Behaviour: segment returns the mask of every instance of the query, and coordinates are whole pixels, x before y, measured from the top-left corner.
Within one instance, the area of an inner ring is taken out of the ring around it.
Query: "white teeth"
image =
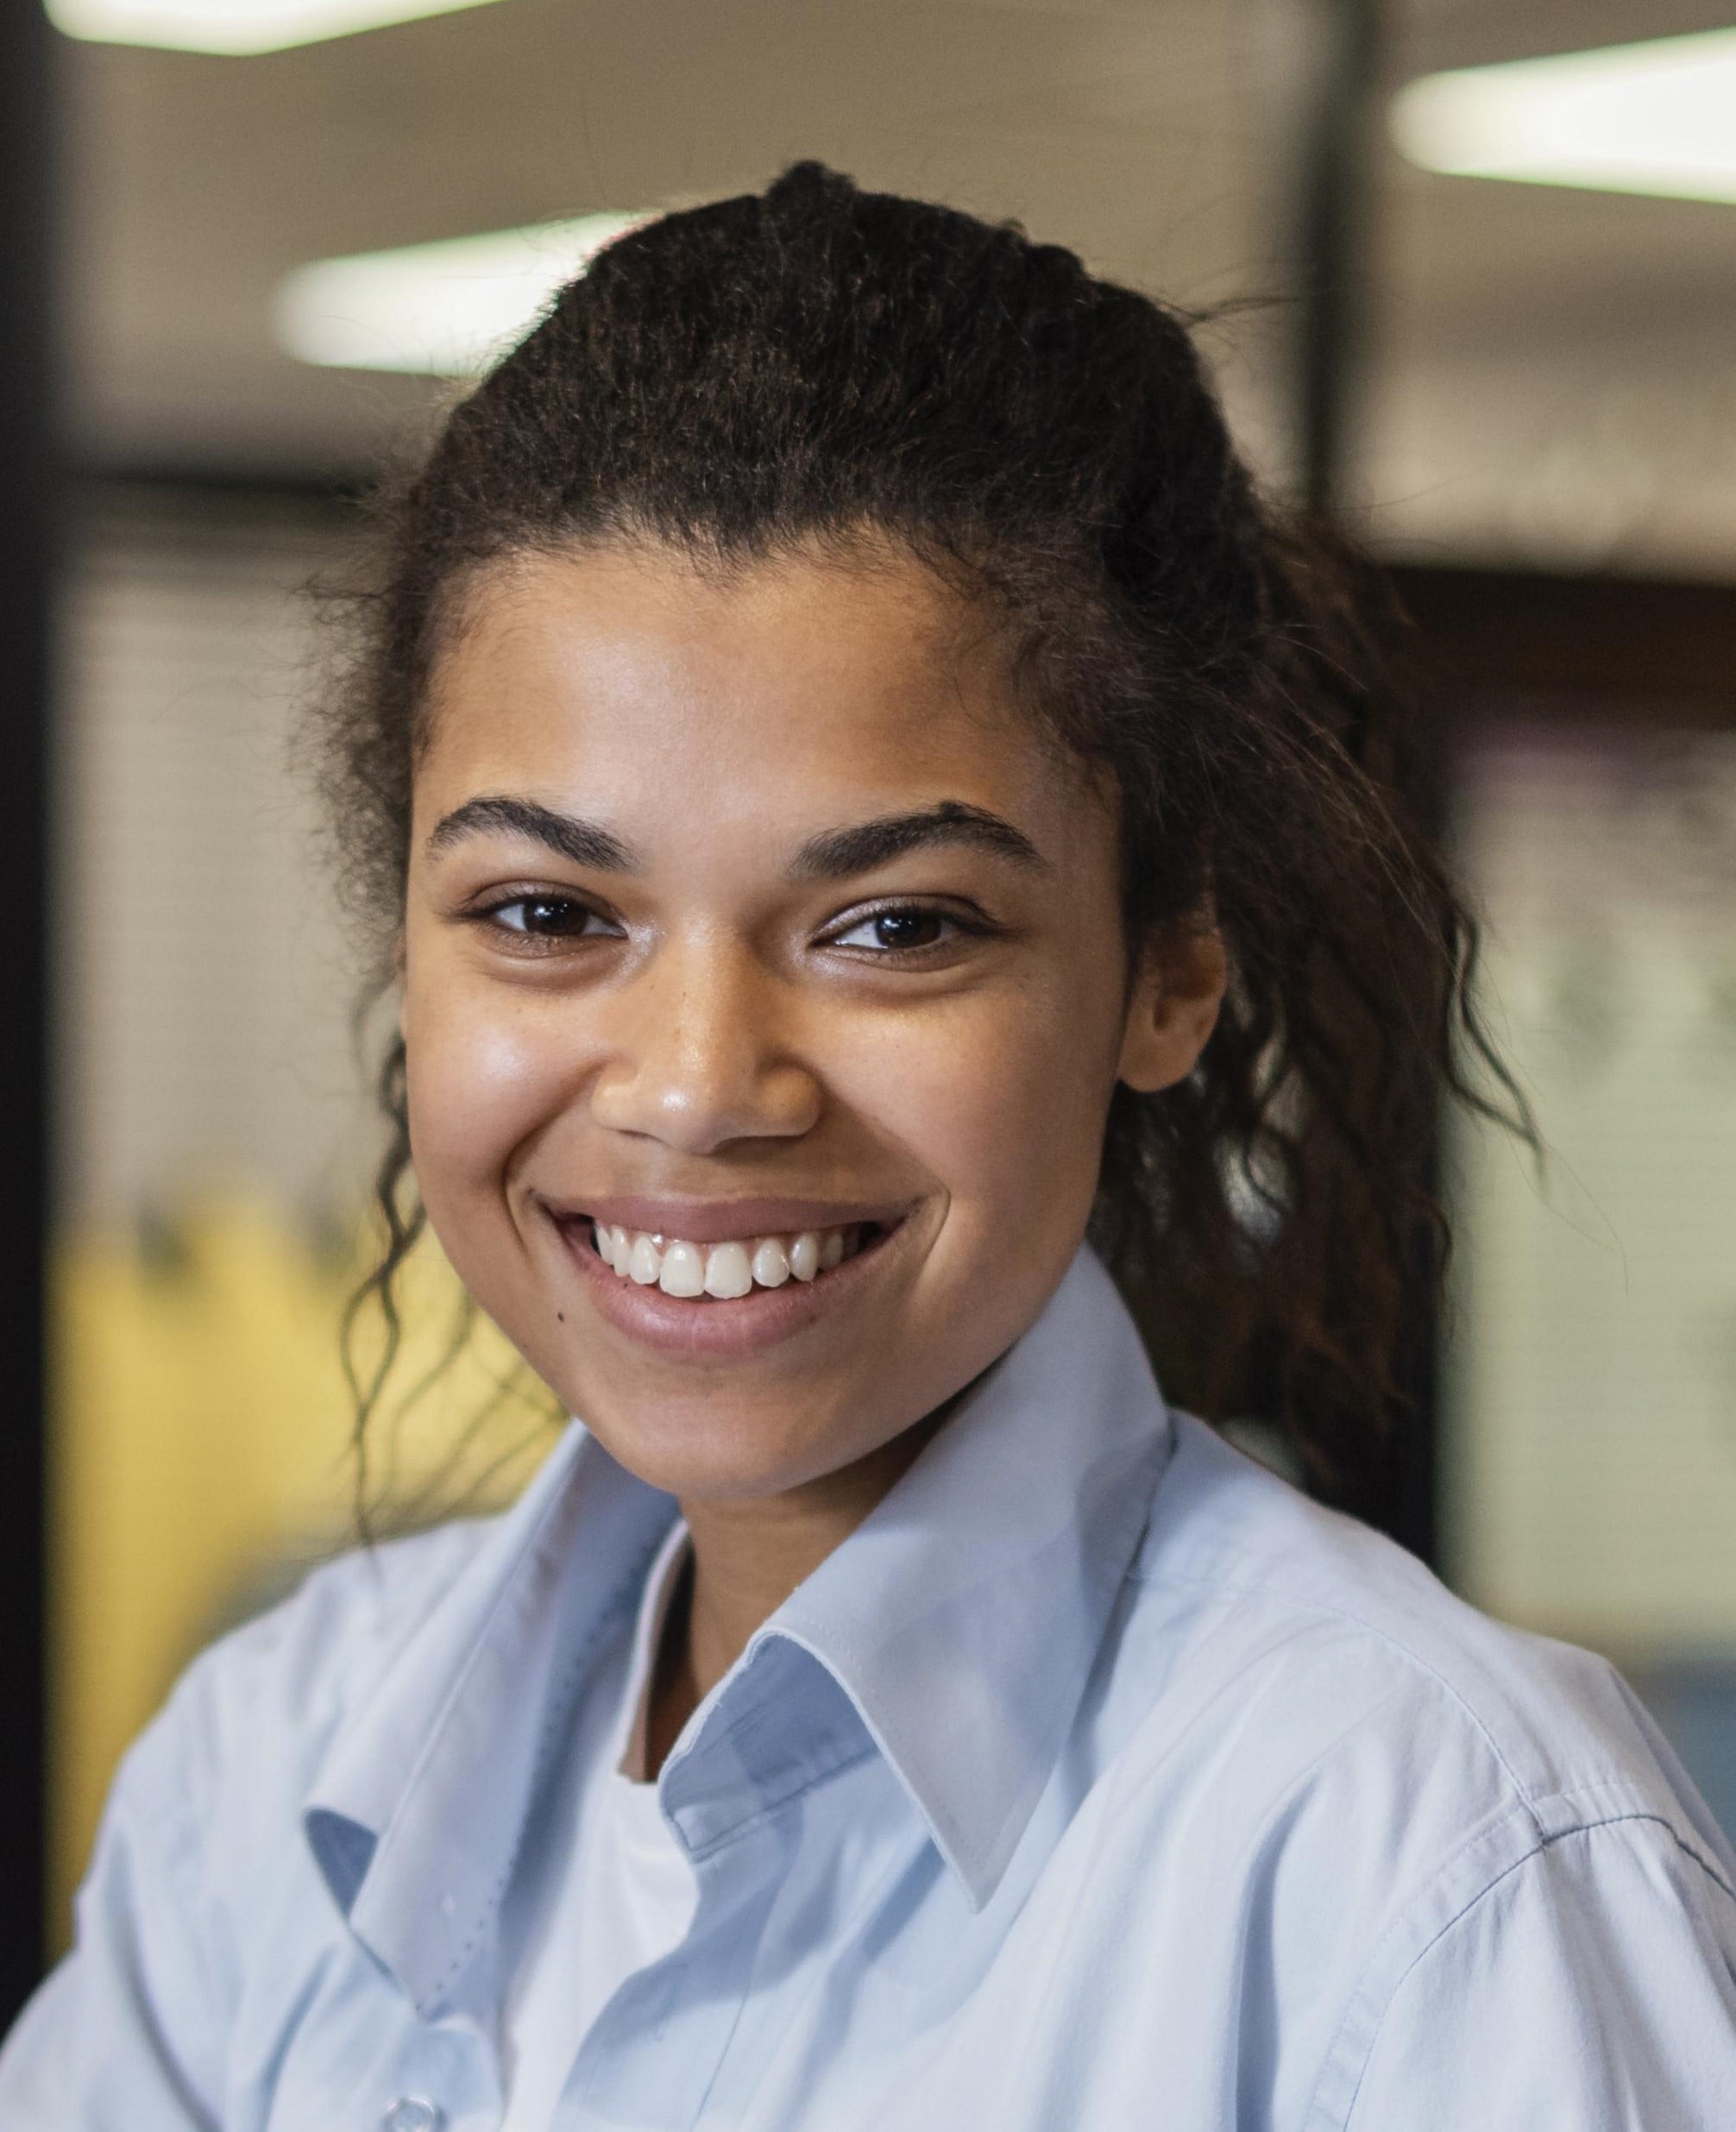
[[[703,1286],[706,1293],[720,1299],[731,1299],[749,1293],[753,1285],[753,1274],[745,1246],[740,1242],[727,1242],[712,1248],[706,1256]]]
[[[664,1292],[673,1296],[693,1299],[705,1291],[705,1255],[695,1244],[673,1240],[664,1246],[658,1284]]]
[[[793,1278],[806,1284],[838,1267],[864,1240],[864,1231],[855,1225],[801,1232],[794,1236],[726,1240],[708,1247],[652,1233],[631,1231],[623,1226],[594,1223],[593,1234],[597,1254],[621,1279],[644,1286],[657,1286],[666,1293],[686,1300],[704,1296],[726,1301],[748,1295],[756,1286],[774,1290]]]

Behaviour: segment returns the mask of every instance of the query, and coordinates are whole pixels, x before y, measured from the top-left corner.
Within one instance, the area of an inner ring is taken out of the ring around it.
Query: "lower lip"
[[[903,1224],[877,1232],[868,1244],[833,1269],[804,1284],[793,1278],[777,1289],[757,1288],[739,1299],[681,1299],[669,1296],[657,1286],[624,1280],[605,1263],[593,1247],[589,1224],[556,1223],[561,1241],[580,1273],[593,1304],[605,1320],[634,1341],[666,1355],[701,1362],[745,1357],[788,1341],[851,1301],[873,1275]]]

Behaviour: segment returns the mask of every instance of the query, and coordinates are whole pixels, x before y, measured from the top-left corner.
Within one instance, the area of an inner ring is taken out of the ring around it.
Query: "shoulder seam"
[[[1650,1823],[1663,1829],[1681,1852],[1701,1868],[1720,1890],[1734,1901],[1736,1894],[1664,1815],[1638,1810],[1587,1820],[1545,1834],[1539,1832],[1537,1841],[1480,1886],[1422,1944],[1392,1981],[1362,2052],[1355,2081],[1342,2117],[1330,2121],[1333,2127],[1347,2127],[1355,2110],[1367,2068],[1394,1999],[1408,1978],[1461,1923],[1511,1877],[1563,1840],[1632,1822]],[[1321,2085],[1325,2079],[1345,2027],[1349,2024],[1358,1994],[1355,1993],[1327,2053],[1311,2097],[1305,2125],[1313,2128]],[[1374,1966],[1379,1948],[1365,1966],[1365,1973]],[[1399,1928],[1397,1920],[1382,1940],[1382,1945]]]

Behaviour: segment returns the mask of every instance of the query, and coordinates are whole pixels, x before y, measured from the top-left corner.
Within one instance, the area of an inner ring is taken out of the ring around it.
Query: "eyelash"
[[[846,936],[887,919],[931,920],[951,929],[953,937],[985,938],[995,929],[985,918],[967,916],[954,909],[920,901],[891,901],[847,915],[847,921],[836,921],[821,938],[822,945],[840,947]],[[883,946],[873,949],[854,948],[845,951],[876,960],[909,962],[934,953],[953,943],[947,938],[909,948]]]
[[[474,922],[487,926],[518,940],[546,944],[585,937],[582,931],[534,931],[527,925],[513,926],[505,921],[505,914],[540,905],[572,915],[581,928],[593,918],[605,924],[610,923],[606,913],[594,905],[570,894],[525,891],[500,898],[469,915]]]
[[[524,891],[499,899],[469,914],[470,922],[487,927],[517,944],[514,952],[553,952],[559,943],[593,938],[619,938],[619,931],[588,935],[583,928],[590,920],[610,925],[607,913],[573,895]],[[840,947],[849,934],[886,920],[929,920],[951,929],[951,936],[909,947],[890,946],[846,948],[846,953],[877,961],[913,963],[951,945],[954,938],[986,938],[998,929],[979,914],[973,917],[950,908],[917,900],[894,900],[846,914],[818,937],[821,947]],[[575,929],[534,931],[528,924],[509,925],[506,914],[540,905],[567,915]]]

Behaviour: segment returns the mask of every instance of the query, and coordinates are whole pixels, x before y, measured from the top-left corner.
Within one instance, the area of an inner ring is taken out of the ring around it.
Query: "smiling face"
[[[434,676],[416,789],[403,955],[412,1144],[430,1220],[467,1286],[557,1393],[631,1470],[689,1500],[770,1496],[849,1468],[933,1412],[999,1355],[1040,1313],[1080,1241],[1094,1194],[1106,1110],[1117,1076],[1153,1089],[1187,1072],[1209,1030],[1222,978],[1214,948],[1128,978],[1111,808],[1020,716],[974,618],[913,561],[777,559],[722,578],[661,551],[611,550],[514,561],[474,584]]]

